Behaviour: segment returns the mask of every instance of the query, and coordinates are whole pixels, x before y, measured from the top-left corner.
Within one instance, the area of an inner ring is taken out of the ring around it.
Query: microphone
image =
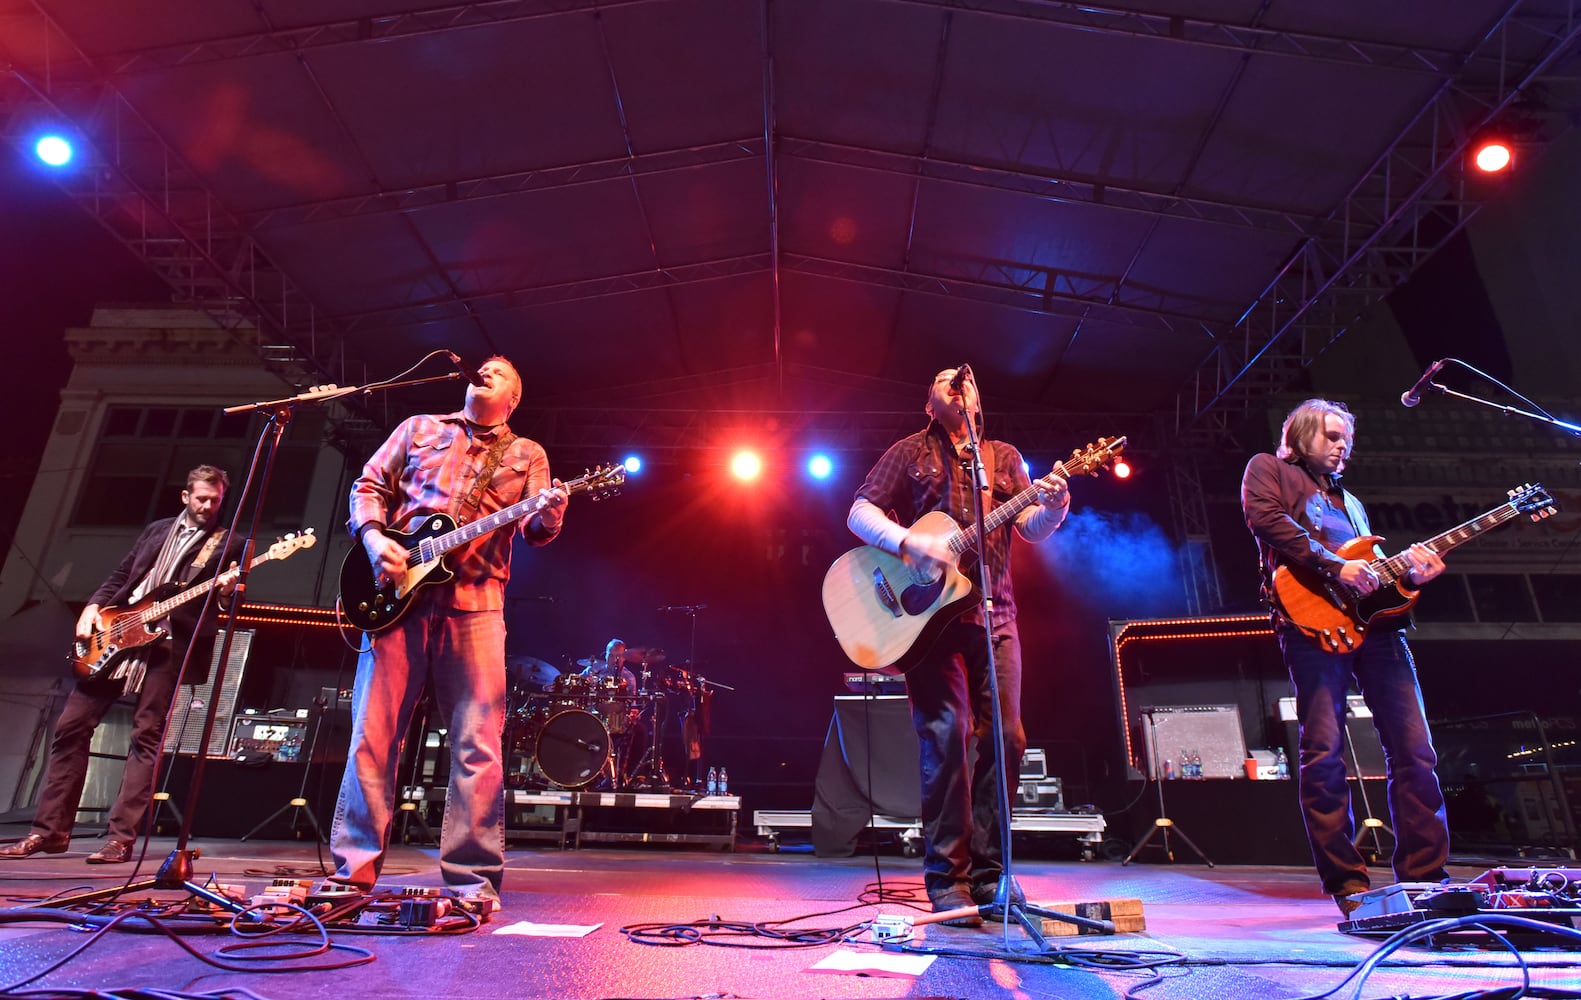
[[[1410,389],[1401,395],[1400,400],[1402,405],[1408,408],[1414,407],[1419,404],[1423,391],[1443,367],[1448,359],[1441,359],[1432,363]]]
[[[484,387],[484,382],[476,369],[467,367],[463,365],[459,356],[453,352],[445,351],[450,361],[459,373],[474,387]]]
[[[951,391],[960,392],[966,379],[971,376],[971,371],[969,365],[963,364],[958,367],[956,374],[950,379],[949,388]]]

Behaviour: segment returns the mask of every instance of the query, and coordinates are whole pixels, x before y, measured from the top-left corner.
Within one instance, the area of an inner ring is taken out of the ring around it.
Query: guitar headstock
[[[1070,458],[1058,463],[1057,471],[1067,478],[1081,474],[1096,476],[1101,469],[1108,465],[1118,456],[1125,446],[1127,439],[1125,435],[1113,438],[1101,437],[1083,449],[1074,450]]]
[[[584,472],[583,475],[565,484],[565,488],[571,492],[585,491],[593,501],[609,498],[618,494],[627,474],[623,464],[606,464]]]
[[[1528,484],[1509,490],[1507,494],[1518,512],[1529,516],[1535,522],[1558,512],[1558,504],[1540,483]]]
[[[298,551],[309,548],[316,544],[316,536],[313,528],[309,527],[299,532],[288,533],[269,546],[265,553],[265,558],[277,560],[283,559]]]

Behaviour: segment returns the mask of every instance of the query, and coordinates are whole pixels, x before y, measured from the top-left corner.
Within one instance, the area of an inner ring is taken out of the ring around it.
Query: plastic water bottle
[[[705,791],[705,795],[712,796],[719,793],[719,770],[715,767],[710,767],[707,773]]]
[[[1197,750],[1193,750],[1191,754],[1191,776],[1195,779],[1203,779],[1205,776],[1203,771],[1203,767],[1200,755]]]
[[[1191,761],[1190,754],[1184,749],[1182,749],[1178,769],[1178,775],[1181,780],[1191,780],[1194,776],[1191,767]]]
[[[719,795],[728,795],[728,773],[727,768],[720,766],[718,773],[717,791]]]
[[[1289,762],[1283,746],[1276,750],[1276,758],[1275,762],[1276,772],[1277,779],[1285,780],[1290,778]]]

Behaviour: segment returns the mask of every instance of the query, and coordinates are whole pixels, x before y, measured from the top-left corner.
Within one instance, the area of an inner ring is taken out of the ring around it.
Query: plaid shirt
[[[909,527],[924,514],[937,510],[946,512],[963,528],[971,526],[974,518],[971,477],[958,458],[948,435],[938,423],[931,420],[928,427],[893,444],[873,467],[855,496],[875,504],[900,525]],[[989,592],[993,599],[993,623],[1000,626],[1016,618],[1016,607],[1010,569],[1012,522],[989,534],[986,540]],[[1008,499],[1031,485],[1020,454],[1012,445],[998,441],[986,441],[993,454],[993,479],[991,497],[985,500],[985,516],[998,503]],[[980,585],[981,576],[970,554],[963,557],[962,572]],[[974,604],[961,617],[964,621],[981,624],[980,608]]]
[[[462,494],[471,487],[504,425],[482,431],[471,426],[460,412],[441,415],[419,415],[406,419],[371,457],[351,489],[348,528],[355,537],[370,522],[401,529],[419,513],[442,512],[456,516]],[[465,611],[502,610],[513,538],[520,532],[534,545],[547,544],[560,530],[545,531],[536,517],[493,531],[449,553],[446,561],[457,577],[449,587],[451,607]],[[552,482],[544,448],[529,439],[517,437],[506,449],[472,521],[534,495]]]

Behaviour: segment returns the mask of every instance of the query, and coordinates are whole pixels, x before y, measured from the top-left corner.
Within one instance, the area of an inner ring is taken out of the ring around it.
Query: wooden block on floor
[[[1115,926],[1116,933],[1135,933],[1145,931],[1146,927],[1142,901],[1135,898],[1072,902],[1033,902],[1037,907],[1095,920],[1110,920]],[[1072,936],[1098,934],[1098,931],[1067,922],[1049,918],[1042,918],[1042,933],[1046,936]]]

